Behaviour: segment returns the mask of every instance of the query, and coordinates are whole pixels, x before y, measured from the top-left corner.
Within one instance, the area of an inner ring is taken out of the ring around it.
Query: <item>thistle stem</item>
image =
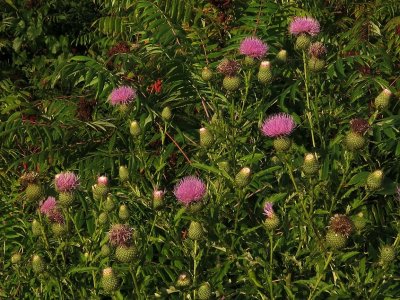
[[[140,291],[138,285],[135,272],[134,273],[133,265],[130,269],[130,271],[134,285],[134,291],[137,297],[136,299],[141,299]]]
[[[314,128],[312,119],[311,106],[309,94],[308,79],[308,75],[306,61],[306,55],[304,50],[303,52],[303,58],[304,78],[305,85],[306,99],[307,111],[306,113],[310,126],[312,141],[313,148],[317,147],[316,146],[314,135]]]
[[[193,285],[197,284],[196,283],[196,279],[197,263],[197,240],[194,240],[194,248],[193,259],[194,263],[193,270]],[[196,289],[194,289],[193,294],[193,299],[196,299]]]
[[[324,272],[328,266],[332,258],[333,252],[330,252],[328,257],[325,263],[324,268],[320,273],[314,286],[313,289],[310,294],[308,298],[308,300],[314,299],[313,298],[313,296],[321,280],[324,275]]]
[[[273,253],[274,249],[273,238],[273,233],[271,232],[269,232],[270,248],[270,257],[269,262],[270,266],[269,279],[270,299],[272,300],[274,299],[273,286],[272,280],[273,274]]]

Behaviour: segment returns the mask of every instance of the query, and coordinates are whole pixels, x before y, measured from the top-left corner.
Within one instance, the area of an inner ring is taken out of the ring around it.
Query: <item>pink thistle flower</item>
[[[124,245],[128,247],[131,243],[132,239],[132,227],[131,229],[128,225],[120,224],[113,224],[108,234],[111,245],[116,246]]]
[[[50,196],[44,201],[44,202],[40,204],[40,212],[48,217],[51,222],[55,222],[61,224],[65,222],[64,218],[62,214],[57,207],[57,203],[55,198]]]
[[[276,137],[287,136],[291,134],[295,127],[296,126],[292,116],[289,115],[284,113],[279,113],[271,116],[266,119],[263,124],[261,128],[261,130],[262,134],[266,136],[275,138]]]
[[[97,181],[98,185],[108,185],[108,178],[105,176],[100,176]]]
[[[264,215],[268,216],[266,217],[268,218],[272,218],[275,214],[275,213],[273,209],[273,203],[271,202],[266,202],[264,206]]]
[[[164,197],[165,191],[161,190],[154,190],[153,193],[153,199],[158,200],[162,200]]]
[[[40,212],[45,215],[48,216],[52,210],[56,209],[57,203],[55,198],[50,196],[45,200],[45,201],[40,204]]]
[[[72,172],[62,172],[64,173],[60,173],[55,176],[55,186],[58,192],[66,192],[74,190],[79,186],[79,180],[77,176]]]
[[[320,25],[318,21],[313,18],[309,17],[295,17],[290,24],[289,29],[289,31],[291,34],[296,36],[302,34],[308,34],[312,36],[313,36],[317,35],[320,31]]]
[[[265,55],[268,50],[268,45],[264,43],[259,39],[255,37],[247,37],[241,42],[239,50],[241,54],[254,58],[260,59],[261,58]]]
[[[137,95],[136,90],[128,86],[120,86],[122,87],[115,88],[111,93],[109,97],[109,100],[112,105],[116,105],[127,104],[131,102],[135,99]]]
[[[175,186],[174,190],[174,194],[178,200],[186,206],[187,206],[192,202],[196,202],[200,200],[205,196],[206,192],[206,185],[202,180],[195,176],[187,176],[180,180],[180,182]]]

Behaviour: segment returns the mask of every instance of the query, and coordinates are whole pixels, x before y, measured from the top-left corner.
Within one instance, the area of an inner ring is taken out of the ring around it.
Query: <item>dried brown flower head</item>
[[[222,62],[218,65],[217,70],[218,72],[225,75],[226,76],[235,76],[239,70],[240,68],[240,64],[237,62],[232,60],[226,59],[225,59],[221,61]]]
[[[309,54],[314,57],[318,58],[322,58],[327,52],[327,50],[323,43],[319,42],[312,43],[309,49]]]
[[[332,218],[331,216],[329,228],[336,233],[341,234],[347,237],[353,232],[354,227],[353,223],[351,219],[345,215],[339,214],[335,214]]]
[[[361,118],[355,118],[350,121],[350,126],[352,131],[362,135],[370,128],[368,121]]]

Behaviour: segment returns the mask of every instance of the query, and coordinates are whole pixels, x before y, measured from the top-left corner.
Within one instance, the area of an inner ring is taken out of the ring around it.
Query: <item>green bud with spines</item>
[[[200,240],[204,235],[204,231],[202,226],[201,223],[200,223],[196,221],[191,221],[188,231],[188,237],[193,240]]]
[[[110,267],[103,269],[101,281],[101,284],[104,290],[107,294],[109,294],[117,290],[119,286],[119,281],[112,268]]]
[[[361,134],[351,131],[346,136],[344,140],[344,143],[347,149],[351,151],[361,150],[366,144],[366,140]]]
[[[46,266],[43,260],[40,256],[35,254],[35,255],[32,256],[32,268],[35,273],[43,273],[45,269]]]
[[[67,208],[67,207],[71,206],[74,201],[75,198],[74,193],[70,192],[60,192],[59,195],[58,204],[59,204],[63,207]]]
[[[364,217],[362,212],[361,212],[354,216],[352,220],[355,228],[356,228],[357,231],[360,231],[364,229],[367,223],[367,221]]]
[[[377,170],[373,172],[369,174],[369,175],[367,178],[367,187],[371,190],[377,190],[381,188],[382,186],[384,174],[383,174],[382,170]]]
[[[336,249],[340,249],[344,247],[346,245],[347,241],[348,238],[344,235],[340,233],[337,233],[332,230],[328,230],[327,234],[326,235],[326,243],[329,248]]]
[[[228,91],[233,91],[237,90],[240,86],[241,82],[240,77],[236,76],[228,76],[224,77],[223,82],[223,87]]]
[[[168,106],[166,106],[162,111],[161,116],[163,120],[167,122],[171,120],[172,116],[172,112],[170,107]]]
[[[213,76],[213,72],[207,67],[204,67],[201,74],[202,79],[206,82],[210,81]]]
[[[310,71],[314,72],[318,72],[324,69],[325,65],[325,61],[322,59],[315,57],[311,57],[308,62],[308,67]]]
[[[133,261],[137,254],[137,250],[135,246],[131,245],[132,246],[118,245],[115,251],[115,256],[117,260],[123,263],[129,263]]]
[[[40,185],[35,183],[29,183],[26,188],[25,190],[25,194],[28,201],[31,202],[39,201],[43,195],[42,193],[42,189]]]
[[[278,61],[283,62],[281,63],[285,63],[287,60],[287,51],[283,49],[279,51],[276,57]]]
[[[265,219],[264,221],[264,225],[266,229],[270,231],[274,230],[279,227],[280,221],[277,215],[275,214],[272,215],[272,216]]]
[[[68,226],[66,224],[60,223],[52,223],[51,225],[51,229],[55,237],[61,237],[66,235],[68,231]]]
[[[271,82],[272,80],[272,76],[271,65],[269,61],[262,61],[260,65],[259,71],[257,77],[258,77],[258,81],[263,84],[267,84]]]
[[[42,233],[42,226],[39,221],[35,220],[33,220],[32,223],[32,232],[34,236],[40,236]]]
[[[140,126],[138,122],[135,120],[130,123],[130,132],[132,136],[136,137],[140,135],[142,131]]]
[[[203,283],[201,285],[198,289],[197,293],[198,297],[198,299],[202,300],[206,300],[210,299],[210,298],[212,294],[211,287],[209,283],[207,282]]]
[[[255,60],[254,58],[249,56],[245,56],[244,61],[243,60],[244,65],[250,67],[254,65],[255,64]]]
[[[181,273],[178,278],[176,284],[179,287],[186,287],[190,286],[191,282],[191,279],[189,274],[185,272],[183,273]]]
[[[118,215],[121,220],[125,221],[129,219],[130,215],[128,207],[125,205],[121,205],[119,208],[119,210]]]
[[[129,171],[127,167],[125,166],[120,166],[119,169],[119,178],[121,182],[125,182],[129,180]]]
[[[213,144],[214,138],[212,134],[208,129],[203,127],[199,130],[200,134],[200,145],[205,148],[207,148],[211,146]]]
[[[285,152],[289,150],[291,148],[292,142],[290,138],[286,136],[282,136],[274,139],[273,144],[274,147],[277,152]]]
[[[384,89],[375,99],[374,104],[376,109],[379,110],[384,110],[388,108],[390,103],[390,99],[392,95],[392,92],[388,89]]]
[[[105,225],[108,221],[108,214],[105,212],[101,212],[98,217],[98,223],[101,225]]]
[[[14,264],[19,264],[21,261],[22,257],[21,253],[17,252],[13,254],[11,258],[11,263]]]
[[[115,207],[115,200],[114,200],[112,195],[108,195],[104,204],[104,208],[106,212],[111,212]]]
[[[100,253],[102,257],[107,257],[111,254],[111,250],[109,246],[106,244],[104,244],[101,248]]]
[[[219,168],[223,170],[228,173],[229,173],[230,169],[230,165],[228,161],[222,161],[217,164]]]
[[[387,265],[394,261],[396,257],[396,253],[395,248],[391,245],[384,245],[380,250],[380,260],[383,265]]]
[[[156,209],[157,209],[163,206],[164,204],[164,197],[165,191],[159,190],[155,190],[153,193],[153,208]]]
[[[247,167],[244,167],[239,171],[235,177],[235,182],[238,187],[242,188],[248,185],[250,181],[251,177],[251,169]]]
[[[302,165],[303,172],[307,175],[312,175],[317,173],[319,169],[319,165],[317,159],[315,155],[311,153],[307,153],[304,158],[303,167]]]
[[[311,41],[310,37],[309,36],[305,34],[302,34],[298,36],[295,43],[295,49],[300,50],[307,50],[310,45]]]

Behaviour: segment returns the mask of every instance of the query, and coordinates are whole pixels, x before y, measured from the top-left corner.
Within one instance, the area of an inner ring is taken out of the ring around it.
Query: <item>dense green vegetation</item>
[[[98,299],[108,297],[119,299],[209,299],[238,299],[400,299],[400,269],[398,265],[400,180],[400,104],[400,7],[396,1],[337,1],[147,0],[64,1],[52,0],[1,0],[0,5],[0,231],[0,299]],[[180,179],[193,175],[206,184],[204,197],[194,181],[185,189],[202,195],[187,207],[178,188]],[[244,38],[256,37],[269,46],[267,53],[253,59],[246,58],[239,50]],[[311,17],[320,23],[320,33],[296,35],[290,27],[296,17]],[[289,135],[273,137],[268,129],[280,127],[264,123],[274,114],[293,120],[295,126]],[[66,192],[59,180],[68,170],[79,177],[79,185]],[[133,90],[129,103],[121,105],[117,99],[116,89],[123,86]],[[56,197],[58,205],[54,210],[46,210],[43,203],[49,197]]]

